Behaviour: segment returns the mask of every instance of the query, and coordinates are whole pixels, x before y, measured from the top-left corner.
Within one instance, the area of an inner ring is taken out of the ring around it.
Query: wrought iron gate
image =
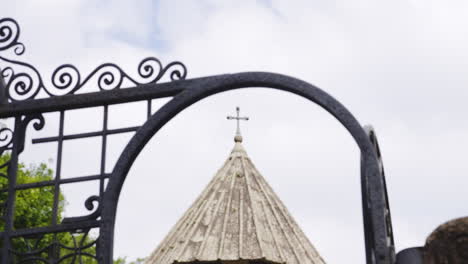
[[[0,155],[8,154],[9,160],[0,166],[6,173],[0,174],[5,179],[7,187],[0,190],[0,197],[5,197],[1,205],[1,220],[5,230],[0,230],[1,256],[2,263],[81,263],[83,257],[96,259],[100,263],[112,264],[115,217],[120,192],[128,172],[139,153],[154,134],[182,110],[208,96],[228,90],[243,88],[265,87],[287,91],[306,98],[321,106],[336,118],[352,135],[361,151],[361,171],[362,197],[367,263],[391,264],[395,261],[394,245],[386,187],[381,157],[374,131],[369,127],[363,128],[344,106],[322,90],[306,82],[284,75],[262,72],[249,72],[188,79],[186,67],[181,62],[172,62],[164,66],[158,59],[153,57],[142,60],[137,69],[137,76],[133,77],[118,66],[111,63],[102,64],[84,77],[74,65],[67,64],[60,66],[53,72],[51,86],[46,85],[38,69],[18,58],[25,52],[25,46],[20,41],[20,29],[15,19],[5,18],[0,21],[0,118],[14,118],[14,127],[0,128]],[[55,136],[31,139],[33,144],[57,142],[55,177],[51,180],[25,184],[17,184],[18,158],[24,150],[27,131],[31,129],[42,130],[47,123],[44,113],[57,112],[59,116],[59,126]],[[17,193],[23,190],[47,187],[53,192],[52,215],[50,224],[46,226],[15,229],[14,224],[15,197]],[[100,147],[101,156],[100,173],[93,175],[82,175],[71,178],[62,176],[63,145],[65,141],[99,137],[102,143]],[[83,205],[92,212],[86,216],[58,219],[60,190],[64,184],[72,184],[87,181],[99,181],[99,193],[88,198]],[[147,101],[147,120],[142,126],[124,127],[109,129],[108,124],[109,106],[133,101]],[[69,110],[101,106],[103,118],[102,129],[85,133],[65,134],[65,117]],[[106,172],[107,139],[109,135],[135,132],[110,173]],[[152,115],[152,99],[171,97],[173,98]],[[73,244],[64,245],[59,238],[64,234],[71,234]],[[14,243],[24,243],[28,249],[20,252],[13,247]],[[84,86],[96,88],[94,92],[82,92]],[[88,235],[92,229],[99,233],[96,239]],[[163,78],[170,78],[170,82],[162,82]],[[87,249],[96,247],[95,253]],[[68,254],[58,254],[62,250]]]

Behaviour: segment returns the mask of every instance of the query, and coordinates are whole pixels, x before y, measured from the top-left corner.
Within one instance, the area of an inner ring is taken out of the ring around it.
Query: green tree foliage
[[[137,258],[136,260],[132,261],[127,261],[127,258],[125,257],[120,257],[116,259],[115,259],[113,263],[116,264],[143,264],[145,260],[145,258]]]
[[[65,258],[59,263],[70,264],[74,263],[87,264],[96,264],[97,260],[85,254],[95,255],[95,246],[83,250],[84,254],[74,257],[76,251],[64,247],[73,248],[79,246],[87,245],[92,242],[95,238],[83,235],[66,233],[48,234],[42,237],[33,238],[17,238],[12,241],[15,252],[27,252],[33,249],[48,249],[40,253],[39,257],[49,259],[55,255],[55,258]],[[45,186],[45,187],[20,190],[16,192],[16,196],[14,218],[14,229],[49,226],[52,222],[54,195],[54,186]],[[44,182],[53,180],[53,170],[43,163],[36,165],[27,166],[22,163],[18,163],[17,184],[26,184],[40,182]],[[66,203],[65,197],[60,192],[58,196],[57,221],[59,224],[63,219],[63,214]],[[144,262],[144,258],[139,258],[134,261],[129,261],[125,258],[120,257],[114,260],[114,264],[140,264]],[[8,180],[4,177],[0,177],[0,190],[6,190],[8,187]],[[8,193],[5,191],[0,191],[0,203],[6,203]],[[9,154],[0,156],[0,165],[6,163],[11,159]],[[2,218],[0,221],[0,231],[4,231],[5,225]],[[7,168],[5,167],[0,169],[0,173],[7,175]],[[57,247],[51,247],[54,241],[56,241],[63,246]],[[0,249],[3,243],[0,239]],[[19,261],[20,257],[16,260]]]
[[[46,226],[50,224],[51,220],[54,197],[54,186],[46,186],[46,187],[22,190],[16,192],[16,199],[14,219],[14,228],[19,229],[27,227],[35,227]],[[25,184],[52,180],[54,172],[43,163],[38,166],[30,166],[28,169],[23,163],[18,164],[17,184]],[[64,207],[64,197],[60,194],[58,208],[58,215],[62,214]],[[8,181],[5,177],[0,177],[0,189],[5,190],[8,186]],[[3,164],[10,159],[9,155],[0,156],[0,164]],[[7,192],[0,192],[0,200],[3,204],[7,198]],[[7,174],[7,167],[0,169],[0,173]],[[4,222],[0,222],[0,230],[4,229]]]
[[[13,226],[15,230],[25,228],[49,226],[52,222],[54,195],[54,186],[44,186],[46,187],[35,188],[16,191],[16,195],[14,218]],[[74,259],[70,253],[74,252],[72,250],[57,246],[52,246],[54,241],[66,247],[73,248],[82,241],[85,245],[91,242],[93,238],[85,237],[83,234],[73,235],[69,233],[60,233],[56,234],[48,234],[42,237],[20,238],[16,238],[12,240],[13,249],[17,252],[27,252],[33,249],[47,249],[40,253],[40,257],[48,259],[54,256],[60,258],[69,255],[62,263],[72,263]],[[17,174],[17,184],[24,184],[49,181],[53,180],[53,170],[43,163],[36,165],[27,166],[19,162]],[[57,218],[57,222],[61,222],[63,218],[63,213],[66,202],[64,196],[60,193],[58,197]],[[82,263],[87,264],[93,264],[98,262],[94,258],[81,255]],[[8,181],[5,177],[0,177],[0,190],[4,190],[8,188]],[[5,203],[8,194],[5,190],[0,193],[0,203]],[[3,164],[9,160],[11,156],[7,155],[0,156],[0,164]],[[95,246],[85,249],[84,252],[95,256]],[[6,224],[2,221],[0,224],[0,231],[4,230]],[[7,167],[0,169],[0,173],[7,174]],[[74,263],[80,263],[77,258]],[[0,249],[2,245],[0,240]]]

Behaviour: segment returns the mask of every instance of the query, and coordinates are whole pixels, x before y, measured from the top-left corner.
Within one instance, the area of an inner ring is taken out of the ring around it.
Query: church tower
[[[248,156],[242,144],[243,140],[239,128],[239,120],[248,120],[248,117],[239,117],[239,108],[237,108],[237,116],[227,118],[237,120],[237,128],[234,147],[228,158],[205,189],[172,229],[161,243],[146,260],[146,264],[170,264],[177,263],[206,264],[210,263],[223,264],[227,263],[234,264],[278,264],[282,263],[291,264],[321,264],[325,263],[289,213],[284,205],[254,165]]]

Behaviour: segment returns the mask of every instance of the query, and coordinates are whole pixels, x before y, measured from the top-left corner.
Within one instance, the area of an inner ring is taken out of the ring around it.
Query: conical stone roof
[[[235,146],[225,163],[198,198],[177,223],[157,248],[147,259],[146,264],[158,264],[214,262],[221,263],[240,260],[264,263],[317,264],[325,263],[299,227],[281,201],[255,167],[241,144],[242,138],[235,138]]]

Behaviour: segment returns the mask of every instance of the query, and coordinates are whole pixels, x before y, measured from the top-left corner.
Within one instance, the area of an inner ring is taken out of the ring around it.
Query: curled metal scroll
[[[0,129],[0,157],[6,150],[11,149],[12,145],[13,138],[13,134],[14,134],[13,130],[7,127],[4,127]]]
[[[95,210],[95,211],[88,215],[76,217],[68,217],[63,219],[62,222],[64,224],[68,224],[76,222],[91,220],[95,220],[100,216],[101,212],[101,208],[100,197],[95,195],[88,197],[87,199],[84,204],[85,204],[86,209],[90,211]],[[97,206],[94,205],[94,203],[97,203]]]
[[[0,51],[9,50],[7,49],[12,49],[16,55],[22,55],[25,50],[24,44],[18,41],[20,34],[20,28],[18,24],[14,19],[10,18],[4,18],[0,20]]]
[[[25,136],[27,127],[31,122],[33,126],[33,128],[37,131],[43,129],[45,125],[45,121],[44,116],[40,113],[34,113],[36,114],[27,115],[22,118],[20,128],[18,132],[15,131],[15,137],[17,137],[22,140],[17,141],[19,145],[18,148],[18,153],[22,153],[24,149],[25,140]]]
[[[15,142],[15,144],[18,144],[18,152],[21,153],[24,149],[24,143],[26,130],[29,123],[33,122],[33,126],[35,130],[40,130],[44,127],[45,123],[44,117],[40,114],[34,114],[26,116],[21,120],[21,124],[18,131],[14,131],[8,127],[4,127],[0,129],[0,156],[3,155],[13,148],[14,140],[15,137],[22,139]],[[10,162],[9,158],[8,160],[3,163],[0,163],[0,170],[8,166]],[[4,173],[0,173],[0,177],[8,178],[6,177],[8,176]]]
[[[78,93],[84,87],[93,81],[99,90],[110,90],[123,88],[125,84],[138,86],[139,85],[159,82],[167,73],[171,81],[180,80],[184,80],[187,75],[187,70],[184,64],[178,61],[172,62],[164,66],[159,59],[152,57],[145,58],[139,64],[137,68],[137,76],[133,77],[116,64],[112,63],[105,63],[100,65],[83,77],[79,70],[73,64],[64,64],[56,68],[51,76],[51,85],[47,86],[44,82],[43,78],[38,70],[31,64],[1,56],[0,59],[7,65],[2,68],[0,73],[5,80],[7,97],[11,101],[22,101],[47,96],[52,97]],[[12,48],[17,56],[22,55],[25,50],[24,45],[19,41],[20,29],[17,22],[10,18],[0,19],[0,52],[6,51]]]

